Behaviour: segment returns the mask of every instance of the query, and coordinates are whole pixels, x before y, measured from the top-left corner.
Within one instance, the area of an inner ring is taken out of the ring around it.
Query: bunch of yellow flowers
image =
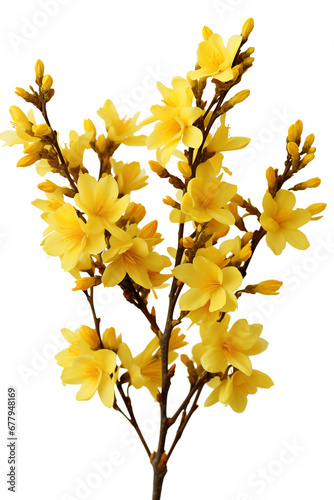
[[[23,145],[23,154],[16,166],[26,167],[36,164],[37,173],[45,179],[38,186],[45,196],[32,202],[47,225],[41,245],[48,255],[58,257],[64,270],[74,276],[74,291],[83,290],[92,310],[92,326],[83,325],[74,332],[67,329],[61,330],[70,347],[57,354],[56,360],[63,369],[61,379],[64,384],[78,385],[77,400],[90,400],[97,391],[104,406],[121,412],[136,430],[152,463],[154,474],[153,500],[159,500],[169,458],[194,411],[203,388],[210,389],[204,406],[220,402],[238,412],[245,411],[248,395],[256,393],[258,388],[269,388],[274,384],[269,376],[253,368],[251,357],[262,353],[269,343],[261,337],[262,324],[250,324],[243,318],[231,324],[231,315],[238,307],[238,299],[244,294],[278,294],[282,282],[269,279],[256,284],[245,283],[248,268],[258,245],[263,238],[274,255],[280,255],[287,244],[301,250],[308,248],[309,242],[299,228],[312,220],[318,220],[326,204],[315,203],[305,208],[296,208],[296,191],[317,187],[321,179],[313,178],[283,189],[290,180],[315,158],[314,135],[310,134],[302,141],[303,123],[299,120],[290,126],[287,137],[286,160],[282,172],[269,166],[266,172],[268,188],[264,194],[262,211],[239,193],[231,173],[224,163],[224,152],[243,149],[251,139],[229,135],[228,117],[231,110],[249,96],[250,90],[242,90],[227,98],[253,63],[253,47],[243,49],[255,23],[249,18],[244,24],[240,35],[233,35],[225,46],[221,36],[204,27],[198,48],[196,66],[184,77],[173,77],[170,87],[157,82],[163,103],[151,106],[151,115],[137,125],[138,115],[120,118],[114,105],[109,99],[97,113],[105,123],[106,133],[98,135],[91,119],[84,120],[84,133],[70,132],[68,144],[62,144],[49,119],[47,105],[54,95],[53,78],[45,73],[42,61],[38,60],[35,67],[37,89],[16,88],[16,94],[42,112],[43,122],[37,125],[32,109],[26,115],[17,105],[10,108],[13,130],[1,133],[0,137],[8,146]],[[152,171],[175,188],[175,197],[167,195],[162,201],[171,208],[170,222],[177,225],[176,248],[169,248],[169,256],[157,252],[156,248],[163,240],[156,220],[142,224],[146,212],[145,205],[131,201],[132,192],[143,189],[149,178],[139,162],[124,163],[114,156],[119,147],[146,146],[148,150],[156,150],[156,159],[148,162]],[[135,354],[111,325],[102,333],[94,302],[94,289],[99,286],[121,288],[125,299],[145,316],[153,333],[144,351]],[[150,450],[137,422],[129,393],[131,387],[137,389],[146,388],[161,409],[161,426],[158,446],[154,452]],[[190,390],[174,415],[167,414],[167,401],[172,379],[183,363],[187,369]],[[157,299],[157,290],[168,286],[170,290],[164,328],[154,309],[148,305],[151,294]],[[181,364],[176,363],[180,350],[189,344],[180,324],[187,319],[199,328],[200,341],[180,355]],[[97,175],[92,175],[84,164],[85,152],[90,149],[96,154],[99,167]],[[166,450],[167,433],[177,421],[178,428],[170,449]],[[203,96],[210,79],[213,98],[207,101]],[[154,127],[148,135],[139,135],[141,129],[153,123]],[[249,217],[259,226],[253,232],[247,229]]]

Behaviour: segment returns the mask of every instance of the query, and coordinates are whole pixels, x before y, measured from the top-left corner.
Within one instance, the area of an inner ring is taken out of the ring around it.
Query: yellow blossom
[[[202,142],[203,136],[201,130],[192,124],[204,113],[201,108],[191,106],[193,99],[193,95],[190,84],[183,78],[177,77],[172,79],[172,90],[159,83],[158,88],[164,99],[165,106],[157,105],[151,107],[152,116],[143,122],[148,123],[156,120],[160,121],[147,139],[147,146],[149,150],[153,149],[157,149],[157,160],[164,166],[169,161],[171,156],[176,149],[181,139],[186,147],[198,148]]]
[[[111,233],[120,233],[120,229],[115,226],[115,222],[119,220],[129,203],[129,195],[118,198],[119,192],[118,185],[115,179],[110,175],[105,176],[97,181],[94,177],[88,174],[83,174],[79,176],[78,185],[78,189],[79,193],[75,195],[75,202],[88,217],[89,225],[97,230],[107,229]]]
[[[105,121],[106,129],[108,133],[108,139],[116,144],[124,144],[130,146],[141,146],[146,144],[146,136],[144,135],[134,136],[135,133],[143,127],[136,124],[136,122],[139,116],[139,112],[135,114],[133,118],[126,119],[126,117],[120,119],[117,110],[111,100],[107,100],[102,108],[97,111],[97,114]]]
[[[267,342],[263,339],[259,339],[262,331],[262,325],[258,324],[249,325],[245,319],[241,319],[236,322],[228,332],[230,317],[227,313],[221,322],[215,322],[206,329],[203,325],[201,329],[202,345],[200,345],[202,352],[200,359],[201,364],[206,371],[213,373],[224,373],[229,363],[247,375],[250,375],[252,371],[252,365],[249,356],[262,352],[267,346]]]
[[[122,367],[128,370],[131,384],[137,389],[144,387],[147,387],[154,399],[156,400],[161,384],[161,360],[159,356],[153,356],[154,352],[159,348],[159,339],[155,336],[142,352],[135,357],[134,358],[127,344],[121,343],[118,350],[118,355],[122,362]]]
[[[229,375],[221,382],[218,377],[215,380],[217,381],[216,386],[205,402],[205,406],[210,406],[218,402],[218,401],[226,405],[230,405],[230,406],[234,412],[241,413],[245,410],[247,403],[247,396],[250,394],[255,394],[258,388],[263,388],[267,389],[273,386],[273,382],[269,376],[258,370],[253,370],[250,376],[248,376],[240,371],[236,371],[233,375]]]
[[[239,271],[235,267],[229,266],[222,269],[217,265],[202,256],[196,256],[191,264],[189,263],[178,265],[173,271],[173,275],[178,279],[189,286],[190,290],[186,291],[181,297],[179,303],[180,310],[192,311],[203,306],[210,300],[209,312],[213,312],[218,310],[225,311],[232,311],[236,309],[237,305],[237,300],[233,292],[242,284],[242,277]]]
[[[130,233],[123,232],[122,240],[113,235],[110,239],[110,248],[103,253],[103,263],[110,263],[106,268],[103,274],[102,279],[103,284],[108,287],[117,285],[124,279],[127,274],[138,284],[147,289],[152,288],[152,283],[150,279],[149,272],[158,272],[163,268],[171,264],[168,257],[162,256],[155,252],[150,251],[149,245],[143,238],[137,237],[132,237]]]
[[[53,232],[46,237],[42,243],[45,251],[48,255],[61,257],[62,266],[65,271],[70,271],[78,264],[81,254],[86,253],[91,253],[93,254],[101,252],[105,247],[105,241],[103,232],[96,232],[96,229],[90,230],[87,225],[79,218],[73,206],[65,202],[55,213],[50,213],[47,218],[47,222]]]
[[[69,134],[70,139],[69,146],[62,147],[62,153],[65,159],[68,163],[68,169],[76,169],[80,170],[83,166],[83,157],[85,150],[90,149],[90,142],[93,136],[92,132],[86,133],[79,135],[76,131],[72,130]]]
[[[274,280],[268,280],[260,282],[256,285],[248,285],[245,290],[249,293],[258,293],[266,295],[278,295],[279,293],[278,289],[279,290],[283,283],[282,281]]]
[[[305,235],[300,231],[296,229],[305,224],[310,220],[311,216],[310,211],[303,209],[299,209],[293,210],[296,200],[295,195],[290,191],[280,189],[274,199],[268,191],[267,191],[263,199],[263,212],[260,218],[260,222],[263,228],[267,231],[266,238],[267,246],[277,255],[281,254],[287,242],[292,246],[298,249],[304,250],[309,247],[309,243]]]
[[[249,143],[251,139],[244,137],[229,137],[229,127],[225,125],[226,115],[227,114],[223,114],[220,118],[220,122],[221,124],[215,133],[212,139],[208,142],[207,147],[208,152],[214,152],[227,151],[238,150],[246,147]]]
[[[97,349],[101,347],[99,338],[96,331],[87,326],[83,325],[74,332],[66,328],[62,329],[61,332],[66,341],[70,344],[70,346],[58,353],[55,357],[59,366],[65,367],[69,366],[75,358],[79,356],[79,343],[84,342],[89,348],[93,350]]]
[[[123,163],[122,161],[117,162],[111,157],[110,163],[115,174],[118,186],[120,195],[128,194],[132,191],[141,189],[147,185],[148,176],[144,170],[140,168],[140,162]]]
[[[181,206],[181,210],[184,214],[188,215],[194,220],[198,222],[206,222],[214,219],[220,223],[230,225],[234,224],[235,220],[231,212],[224,208],[229,201],[235,194],[237,190],[237,186],[221,181],[220,177],[216,177],[214,169],[212,165],[208,165],[200,164],[197,168],[196,173],[196,177],[188,183],[187,190],[182,199]]]
[[[114,402],[114,387],[117,379],[116,360],[116,354],[112,351],[105,349],[94,351],[87,349],[85,353],[75,358],[71,365],[64,368],[61,377],[62,381],[66,384],[79,384],[81,386],[75,398],[80,401],[91,399],[97,390],[101,400],[106,407],[111,408]]]
[[[194,80],[203,78],[212,77],[222,82],[227,82],[234,79],[235,75],[232,69],[233,61],[242,41],[242,37],[239,35],[233,35],[229,40],[226,47],[221,36],[217,34],[213,33],[204,41],[199,44],[197,52],[197,63],[200,69],[188,72],[187,76],[189,80]],[[206,31],[204,36],[208,36],[208,31]]]

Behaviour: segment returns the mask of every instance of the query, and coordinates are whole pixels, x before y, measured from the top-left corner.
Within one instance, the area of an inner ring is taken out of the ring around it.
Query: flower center
[[[276,222],[280,225],[283,224],[289,220],[291,215],[291,211],[284,208],[283,208],[279,210],[275,218]]]

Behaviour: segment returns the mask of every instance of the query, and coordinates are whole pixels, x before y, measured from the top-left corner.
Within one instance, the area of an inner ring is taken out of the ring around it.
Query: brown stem
[[[100,330],[100,318],[97,317],[95,309],[93,291],[93,287],[89,290],[91,290],[91,294],[89,295],[88,291],[84,291],[84,293],[90,306],[92,312],[95,328],[97,333],[100,340],[101,347],[103,347]]]
[[[59,145],[56,131],[53,129],[50,123],[47,112],[46,107],[46,103],[44,99],[43,99],[42,103],[42,107],[41,111],[46,123],[50,127],[52,136],[52,143],[56,150],[60,164],[60,165],[63,169],[66,176],[73,190],[77,193],[78,193],[78,189],[74,180],[69,172],[66,162],[63,156]]]
[[[117,381],[117,387],[123,401],[129,413],[130,417],[130,418],[126,417],[126,416],[121,410],[121,412],[127,419],[134,428],[136,431],[144,447],[147,454],[148,454],[149,458],[151,458],[151,452],[141,431],[138,424],[133,411],[131,400],[128,396],[125,395],[122,385],[120,381]]]

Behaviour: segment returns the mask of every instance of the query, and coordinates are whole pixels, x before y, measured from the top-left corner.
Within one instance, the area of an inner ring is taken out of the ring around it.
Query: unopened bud
[[[273,167],[269,167],[266,171],[266,177],[269,189],[272,189],[276,187],[277,183],[277,179],[275,169],[274,171]]]
[[[315,139],[315,138],[314,134],[309,134],[306,138],[304,142],[303,148],[302,149],[301,154],[308,153],[309,153],[309,149],[310,149]]]
[[[51,88],[53,83],[53,80],[51,76],[49,75],[45,75],[42,80],[42,82],[41,91],[44,93],[48,92]]]
[[[40,159],[40,155],[39,155],[36,153],[32,154],[30,154],[23,157],[18,161],[17,166],[18,167],[25,167],[29,166],[33,164]]]
[[[282,281],[274,280],[265,280],[267,281],[263,281],[256,285],[248,285],[245,290],[246,292],[251,293],[253,294],[258,293],[266,295],[278,295],[278,291],[282,285],[283,283]]]
[[[169,196],[168,195],[162,200],[165,205],[170,206],[174,208],[179,207],[179,204]]]
[[[321,179],[319,178],[312,178],[307,181],[297,184],[292,188],[290,189],[293,191],[304,190],[308,188],[315,188],[319,186],[321,182]]]
[[[228,101],[234,106],[239,103],[243,102],[250,94],[250,90],[244,90],[239,92]]]
[[[193,248],[194,244],[194,242],[192,238],[190,237],[183,237],[185,238],[181,239],[181,243],[184,248],[189,249]]]
[[[36,79],[39,81],[41,81],[44,75],[44,66],[43,62],[39,59],[35,64],[35,69]]]
[[[209,28],[206,26],[204,26],[202,30],[202,35],[204,40],[207,41],[213,33],[213,31]]]
[[[294,142],[289,142],[287,146],[288,153],[292,156],[293,159],[299,159],[300,155],[299,153],[299,149],[296,143]]]
[[[58,188],[59,186],[49,180],[45,180],[47,181],[38,184],[37,187],[44,192],[51,193],[55,192]]]
[[[177,165],[180,172],[186,180],[192,176],[192,170],[190,166],[186,162],[182,161],[178,161]]]
[[[300,168],[302,168],[306,166],[309,163],[314,160],[315,156],[313,153],[312,154],[308,154],[303,157],[300,163]]]
[[[235,203],[239,206],[242,207],[244,202],[244,200],[239,194],[235,194],[231,200],[231,202]]]
[[[50,135],[52,131],[50,127],[46,124],[42,124],[38,125],[33,125],[32,128],[32,132],[33,132],[35,136],[40,137],[47,135]]]
[[[138,224],[144,218],[146,214],[146,210],[144,206],[142,204],[138,204],[131,201],[126,210],[123,217],[131,222],[134,222]]]
[[[244,40],[247,40],[250,34],[254,28],[254,19],[252,18],[248,18],[244,23],[242,27],[241,34]]]
[[[149,161],[148,162],[150,167],[153,172],[160,176],[163,172],[165,170],[163,166],[158,162],[156,161],[151,160]]]
[[[103,154],[106,149],[107,145],[107,141],[106,137],[102,134],[100,135],[99,135],[96,142],[96,146],[99,152]]]
[[[115,328],[111,327],[107,329],[104,331],[103,336],[102,343],[103,341],[103,347],[112,351],[117,352],[121,342],[122,342],[122,337],[121,333],[117,338]]]

